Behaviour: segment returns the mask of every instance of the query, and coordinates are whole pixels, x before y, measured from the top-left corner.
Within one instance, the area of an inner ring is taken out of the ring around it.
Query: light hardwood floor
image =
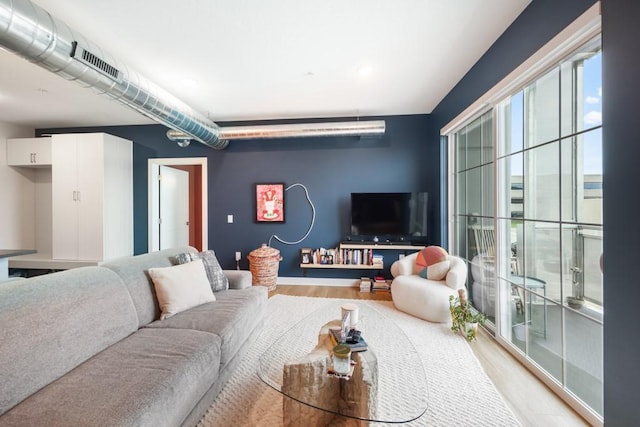
[[[587,422],[520,363],[507,351],[498,344],[490,334],[482,329],[477,341],[470,345],[485,371],[521,423],[523,427],[535,426],[556,427],[589,426]],[[276,289],[269,293],[270,297],[277,294],[301,296],[335,298],[391,300],[390,293],[360,293],[358,288],[317,286],[278,285]]]

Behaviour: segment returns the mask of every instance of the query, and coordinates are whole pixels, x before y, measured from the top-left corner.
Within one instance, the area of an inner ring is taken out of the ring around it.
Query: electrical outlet
[[[229,214],[231,215],[227,215],[227,223],[230,224],[234,222],[234,220],[233,215]]]
[[[403,254],[399,254],[398,259],[400,260],[404,258],[406,256]]]
[[[240,261],[241,259],[241,253],[240,251],[236,251],[235,254],[235,259],[236,261]]]

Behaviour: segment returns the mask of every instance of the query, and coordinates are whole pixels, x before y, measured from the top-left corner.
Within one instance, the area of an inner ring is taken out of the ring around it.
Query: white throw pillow
[[[184,264],[197,259],[202,259],[211,287],[214,292],[229,289],[229,282],[227,277],[220,265],[213,250],[209,250],[197,253],[183,253],[176,256],[177,264]]]
[[[154,284],[161,312],[161,320],[172,316],[180,312],[199,305],[216,300],[211,288],[202,260],[198,259],[189,263],[170,267],[156,268],[150,268],[148,272]]]

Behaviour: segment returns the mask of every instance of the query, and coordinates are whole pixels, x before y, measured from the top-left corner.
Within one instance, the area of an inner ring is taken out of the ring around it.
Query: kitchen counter
[[[12,249],[0,249],[0,281],[8,279],[8,258],[10,257],[24,255],[32,254],[36,253],[36,250]]]
[[[51,253],[33,253],[13,257],[9,259],[9,268],[32,269],[59,270],[64,270],[81,267],[100,265],[102,261],[92,260],[73,260],[53,259]]]

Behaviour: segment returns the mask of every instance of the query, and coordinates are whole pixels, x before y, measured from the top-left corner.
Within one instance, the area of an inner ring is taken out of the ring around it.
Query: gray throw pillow
[[[178,264],[184,264],[198,259],[202,259],[208,279],[210,283],[211,287],[214,292],[229,289],[229,282],[218,261],[213,250],[208,250],[197,253],[183,253],[176,256]]]

